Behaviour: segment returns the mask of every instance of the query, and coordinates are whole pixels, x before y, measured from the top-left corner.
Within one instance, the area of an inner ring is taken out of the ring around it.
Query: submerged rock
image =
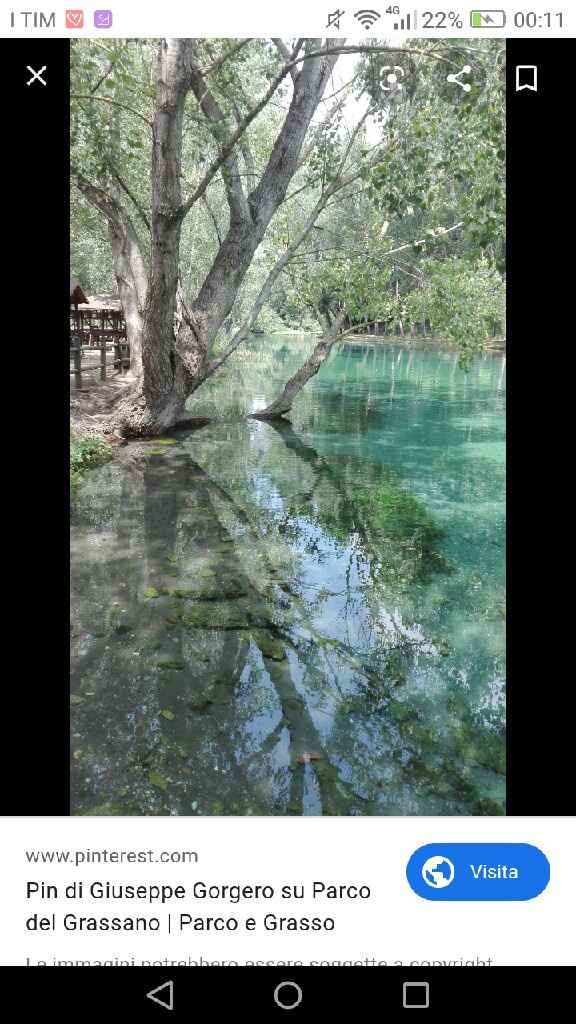
[[[140,809],[132,805],[126,805],[111,803],[106,803],[91,808],[79,810],[72,812],[77,816],[140,816],[142,812]]]
[[[172,590],[171,595],[177,598],[186,600],[193,599],[204,601],[218,601],[246,596],[246,589],[239,580],[233,577],[223,578],[211,577],[207,575],[203,575],[192,588],[177,588]]]
[[[186,667],[185,662],[180,659],[162,659],[156,662],[156,667],[162,670],[166,670],[181,671]]]
[[[249,610],[241,607],[235,603],[224,601],[208,601],[204,603],[198,602],[179,614],[179,621],[185,627],[193,628],[222,629],[228,630],[249,628],[251,620],[251,614]]]
[[[287,659],[286,649],[284,643],[264,630],[258,630],[252,632],[251,636],[265,658],[277,661],[281,661]]]

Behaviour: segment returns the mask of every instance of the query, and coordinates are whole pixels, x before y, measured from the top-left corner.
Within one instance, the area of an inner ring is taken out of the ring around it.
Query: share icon
[[[460,72],[454,74],[452,73],[448,75],[446,79],[448,83],[455,83],[459,85],[465,92],[471,91],[472,86],[468,83],[464,83],[460,81],[460,76],[471,72],[471,66],[465,65]]]

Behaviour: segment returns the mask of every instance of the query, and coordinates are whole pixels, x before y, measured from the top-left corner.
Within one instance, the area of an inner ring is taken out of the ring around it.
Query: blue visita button
[[[550,865],[544,853],[533,845],[520,843],[434,843],[420,847],[410,858],[406,871],[408,881],[411,887],[419,896],[432,901],[510,901],[534,899],[549,885]]]

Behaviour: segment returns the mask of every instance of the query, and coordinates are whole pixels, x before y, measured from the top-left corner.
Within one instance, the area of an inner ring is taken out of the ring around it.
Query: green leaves
[[[168,789],[169,785],[168,781],[156,770],[151,770],[148,774],[148,780],[150,784],[160,789],[165,792]]]
[[[70,476],[71,486],[73,490],[77,487],[86,471],[109,460],[112,456],[112,447],[102,440],[95,438],[81,437],[72,432],[70,438]]]
[[[498,272],[484,257],[472,263],[459,257],[436,262],[432,257],[425,265],[424,280],[422,287],[414,290],[406,297],[406,314],[408,322],[417,323],[428,318],[434,333],[441,339],[446,340],[457,346],[460,352],[460,365],[466,367],[474,356],[481,352],[488,336],[493,330],[495,324],[503,324],[505,319],[505,286]]]

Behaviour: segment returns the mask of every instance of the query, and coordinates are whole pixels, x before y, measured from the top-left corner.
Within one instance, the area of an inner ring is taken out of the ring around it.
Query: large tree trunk
[[[195,64],[193,40],[161,41],[157,65],[157,88],[154,123],[152,237],[152,261],[142,340],[143,377],[138,390],[118,406],[119,427],[124,434],[134,436],[161,433],[180,419],[187,399],[205,379],[210,353],[218,331],[230,313],[242,283],[275,212],[286,196],[288,186],[297,168],[304,139],[337,58],[336,54],[307,60],[296,78],[289,110],[259,184],[248,197],[242,195],[240,181],[230,177],[232,160],[224,168],[230,212],[230,226],[197,297],[189,307],[180,293],[178,304],[180,324],[176,336],[174,326],[179,276],[179,251],[183,204],[180,188],[182,153],[182,121],[186,94],[194,86],[206,114],[218,121],[218,110],[202,92],[204,87]],[[311,50],[318,48],[320,40],[309,40]]]
[[[333,346],[340,337],[340,332],[345,316],[341,316],[331,325],[326,327],[326,332],[315,347],[312,353],[302,366],[289,380],[278,397],[262,411],[253,414],[253,418],[268,420],[278,419],[288,414],[292,407],[293,401],[306,384],[318,371],[330,352]]]
[[[181,221],[176,215],[182,203],[180,179],[182,171],[182,130],[185,99],[189,89],[192,40],[162,40],[159,44],[156,61],[156,90],[152,161],[152,202],[151,259],[148,290],[142,333],[142,376],[132,394],[117,406],[116,415],[122,433],[133,436],[161,433],[181,416],[187,396],[188,383],[186,370],[178,357],[176,349],[175,321],[179,272]]]
[[[153,126],[152,179],[151,263],[146,290],[141,287],[141,259],[135,233],[119,203],[105,195],[106,203],[94,201],[107,217],[118,268],[117,277],[133,345],[137,383],[115,409],[115,426],[128,437],[159,434],[180,420],[187,399],[207,377],[211,351],[219,329],[229,315],[243,281],[274,214],[286,196],[289,184],[298,166],[304,140],[339,54],[328,53],[304,61],[298,74],[291,68],[294,87],[289,109],[259,183],[248,196],[244,192],[233,148],[223,162],[222,171],[230,212],[229,228],[196,299],[188,305],[179,286],[181,225],[192,204],[181,199],[183,115],[187,94],[194,91],[208,123],[218,126],[218,137],[227,120],[209,91],[197,65],[195,40],[161,40],[156,59],[156,91]],[[323,42],[312,38],[306,44],[307,53],[315,52]],[[337,49],[341,40],[331,40],[325,49]]]

